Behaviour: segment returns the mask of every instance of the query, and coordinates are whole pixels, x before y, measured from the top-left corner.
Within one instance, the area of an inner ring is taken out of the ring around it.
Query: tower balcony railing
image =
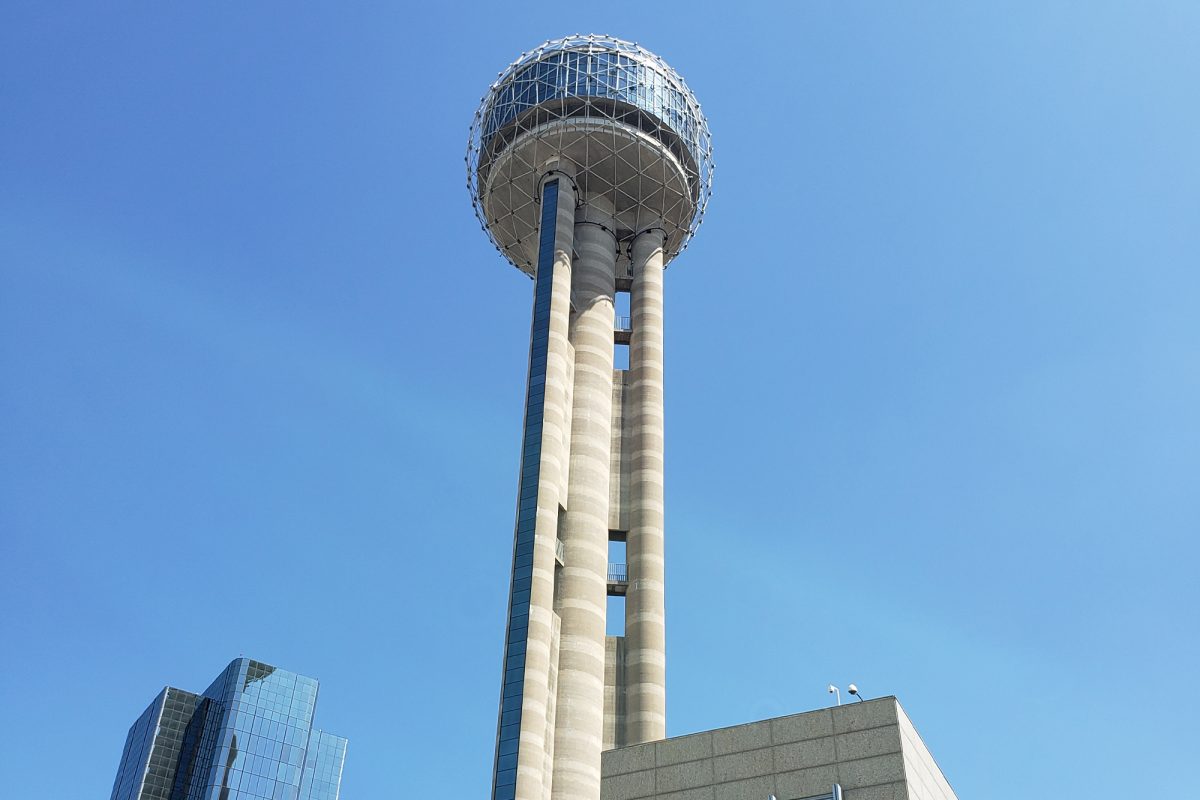
[[[561,565],[565,563],[565,545],[561,539],[556,538],[555,543],[555,554],[557,562]]]
[[[616,316],[614,319],[614,344],[628,345],[631,344],[632,328],[632,320],[630,316]]]
[[[627,566],[625,563],[609,563],[607,571],[607,594],[610,596],[626,596],[629,584]]]

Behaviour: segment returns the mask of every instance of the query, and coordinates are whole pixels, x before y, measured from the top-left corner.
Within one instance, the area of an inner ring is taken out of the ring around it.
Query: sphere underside
[[[537,228],[540,217],[539,183],[548,170],[560,170],[566,179],[572,177],[579,199],[592,203],[599,201],[613,213],[619,242],[649,228],[662,228],[666,234],[666,252],[673,256],[682,249],[697,207],[689,171],[667,147],[644,132],[605,120],[569,119],[546,124],[513,142],[490,163],[483,179],[481,209],[486,226],[497,246],[515,266],[533,276],[535,267]]]
[[[658,57],[635,44],[595,35],[570,37],[546,43],[522,57],[502,73],[485,96],[472,126],[467,159],[469,187],[478,218],[497,248],[517,267],[533,275],[541,178],[553,169],[574,180],[578,202],[600,204],[615,213],[617,239],[626,240],[649,227],[665,230],[667,261],[684,249],[702,219],[711,191],[711,138],[699,105],[681,77]]]

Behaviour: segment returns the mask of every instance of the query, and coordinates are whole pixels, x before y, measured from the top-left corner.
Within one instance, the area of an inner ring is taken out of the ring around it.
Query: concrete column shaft
[[[592,206],[581,207],[575,228],[576,262],[573,269],[574,320],[571,333],[575,356],[570,462],[564,536],[564,565],[561,571],[560,606],[561,626],[552,799],[557,800],[597,800],[600,796],[600,756],[602,749],[609,485],[610,475],[613,338],[616,248],[611,211]]]
[[[639,235],[632,244],[632,267],[630,365],[632,384],[630,416],[633,428],[630,528],[627,543],[630,582],[626,603],[626,744],[633,744],[665,738],[665,572],[664,549],[664,405],[663,290],[664,236],[657,228]]]
[[[574,185],[566,174],[550,174],[545,180],[559,179],[547,348],[547,358],[533,564],[530,592],[529,626],[526,647],[516,791],[516,800],[543,800],[543,788],[547,780],[545,758],[554,741],[548,741],[548,710],[553,707],[549,697],[548,677],[552,653],[555,555],[559,504],[567,488],[560,485],[562,443],[569,411],[565,403],[568,359],[571,277],[575,207]]]

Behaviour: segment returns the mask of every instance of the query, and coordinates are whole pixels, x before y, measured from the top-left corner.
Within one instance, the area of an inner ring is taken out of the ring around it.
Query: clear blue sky
[[[0,795],[48,800],[107,797],[128,727],[164,683],[198,690],[239,653],[320,678],[319,724],[350,739],[344,799],[487,795],[514,510],[531,284],[491,249],[470,211],[462,160],[468,124],[487,83],[518,53],[550,37],[595,30],[642,42],[686,76],[712,121],[718,169],[708,222],[667,274],[669,733],[673,735],[823,706],[829,681],[899,696],[962,798],[1191,796],[1196,752],[1200,526],[1200,6],[1193,2],[675,3],[534,4],[57,3],[8,1],[0,12],[0,720]]]

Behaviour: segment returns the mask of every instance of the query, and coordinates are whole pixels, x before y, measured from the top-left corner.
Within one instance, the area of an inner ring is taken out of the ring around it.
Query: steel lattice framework
[[[680,75],[656,55],[637,44],[602,35],[577,35],[547,42],[522,55],[500,74],[482,99],[471,126],[467,156],[468,185],[476,214],[489,238],[511,263],[532,276],[534,269],[533,247],[538,223],[538,184],[542,176],[555,168],[574,180],[580,197],[612,205],[620,239],[626,241],[645,229],[660,228],[665,232],[667,262],[684,250],[702,221],[711,193],[713,170],[711,134],[698,102]]]

